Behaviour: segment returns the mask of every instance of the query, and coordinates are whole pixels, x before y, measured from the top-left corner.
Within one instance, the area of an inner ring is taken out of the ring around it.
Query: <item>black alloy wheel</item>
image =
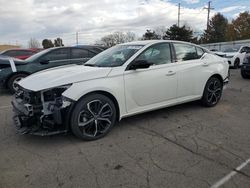
[[[115,106],[112,100],[105,96],[100,94],[94,94],[86,97],[83,97],[76,105],[73,111],[71,119],[71,124],[72,132],[78,137],[88,141],[98,139],[104,136],[111,130],[115,123],[116,119],[116,111]]]
[[[18,82],[22,80],[24,78],[28,76],[29,75],[25,74],[19,73],[21,74],[17,74],[13,75],[9,80],[8,79],[7,86],[11,93],[15,93],[17,91],[18,87]]]
[[[212,107],[216,105],[219,101],[221,97],[223,88],[223,85],[221,81],[216,77],[211,77],[207,82],[204,90],[202,99],[201,100],[203,105],[207,106],[208,107]]]

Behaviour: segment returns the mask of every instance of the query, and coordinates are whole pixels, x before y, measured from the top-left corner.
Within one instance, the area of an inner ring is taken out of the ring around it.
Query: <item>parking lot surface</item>
[[[11,118],[12,110],[10,106],[11,96],[7,91],[0,91],[0,187],[6,188],[11,187],[89,187],[106,188],[113,187],[157,187],[200,188],[221,185],[221,187],[232,188],[237,187],[250,188],[250,165],[247,161],[250,157],[250,80],[245,80],[241,78],[239,70],[231,70],[231,80],[220,102],[216,107],[210,108],[201,107],[198,102],[194,102],[147,113],[124,119],[105,138],[91,142],[85,142],[75,138],[72,134],[44,137],[16,134]],[[235,170],[243,164],[242,168]],[[229,175],[233,172],[233,176]]]

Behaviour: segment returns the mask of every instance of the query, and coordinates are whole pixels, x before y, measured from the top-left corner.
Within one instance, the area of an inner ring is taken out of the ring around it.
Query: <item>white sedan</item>
[[[229,62],[230,67],[233,67],[237,69],[238,68],[243,64],[244,59],[246,55],[246,53],[249,53],[250,49],[250,47],[246,46],[242,46],[240,47],[235,47],[226,49],[223,51],[225,58],[229,59],[228,60],[228,64]],[[219,51],[217,54],[219,55]]]
[[[12,103],[15,111],[14,118],[16,126],[19,132],[24,134],[49,135],[65,132],[71,130],[77,136],[85,140],[94,140],[103,137],[111,130],[115,123],[125,117],[178,104],[196,100],[200,100],[202,104],[208,107],[215,106],[219,101],[222,95],[223,86],[228,82],[229,65],[226,60],[215,55],[199,46],[187,42],[159,40],[155,41],[141,41],[128,43],[115,46],[101,53],[90,60],[84,65],[79,65],[54,68],[34,74],[24,79],[19,82],[19,89]]]

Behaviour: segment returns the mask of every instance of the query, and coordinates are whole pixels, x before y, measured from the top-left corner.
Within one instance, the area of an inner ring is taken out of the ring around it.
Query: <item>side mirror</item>
[[[44,65],[45,64],[49,64],[49,59],[45,58],[40,60],[40,64]]]
[[[129,68],[129,70],[144,69],[148,68],[152,65],[154,64],[152,63],[147,62],[149,61],[143,60],[136,60],[136,62],[135,60]]]

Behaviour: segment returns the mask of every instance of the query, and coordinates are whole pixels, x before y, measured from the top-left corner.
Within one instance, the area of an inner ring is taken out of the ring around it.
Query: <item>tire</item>
[[[205,87],[201,101],[204,106],[208,107],[212,107],[216,105],[219,101],[221,97],[222,93],[223,85],[221,81],[216,77],[211,77],[207,82],[205,86]]]
[[[240,66],[240,60],[241,59],[237,58],[234,63],[234,69],[238,69]]]
[[[112,100],[104,95],[100,94],[91,94],[79,100],[73,110],[72,113],[70,123],[71,121],[71,129],[74,135],[86,141],[90,141],[99,139],[103,137],[109,133],[113,127],[116,121],[116,108]]]
[[[17,89],[17,85],[16,87],[17,82],[18,82],[22,79],[28,76],[27,74],[19,73],[21,74],[16,74],[10,77],[10,78],[7,83],[7,87],[10,91],[11,93],[15,93]]]
[[[249,74],[248,76],[245,71],[241,70],[241,74],[242,78],[247,79],[249,79],[250,78]]]

